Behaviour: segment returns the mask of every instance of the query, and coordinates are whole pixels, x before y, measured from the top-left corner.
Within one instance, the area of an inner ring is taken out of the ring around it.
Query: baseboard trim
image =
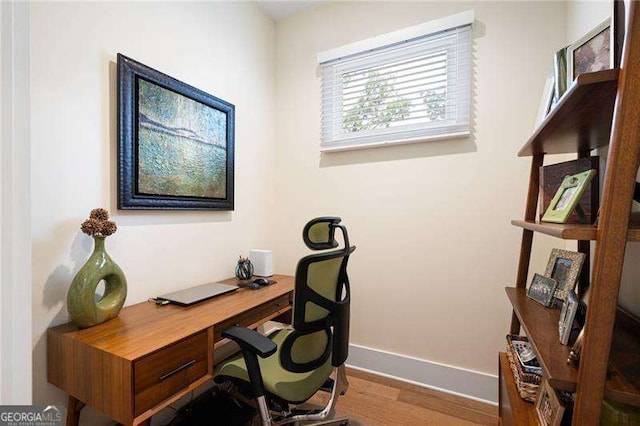
[[[354,369],[446,393],[496,406],[498,398],[498,376],[462,368],[456,367],[359,345],[351,344],[347,366]]]

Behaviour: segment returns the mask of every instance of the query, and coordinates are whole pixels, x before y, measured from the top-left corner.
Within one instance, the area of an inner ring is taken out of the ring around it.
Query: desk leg
[[[78,426],[79,422],[80,414],[85,405],[85,404],[69,394],[68,398],[67,415],[66,426]]]

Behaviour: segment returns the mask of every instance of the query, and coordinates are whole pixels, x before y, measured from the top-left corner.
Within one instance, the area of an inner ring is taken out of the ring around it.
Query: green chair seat
[[[287,370],[280,364],[280,352],[282,344],[288,335],[294,331],[293,329],[284,329],[269,337],[278,347],[276,353],[264,359],[258,358],[265,389],[268,392],[292,403],[301,403],[310,398],[324,383],[329,377],[332,371],[331,356],[321,367],[306,373],[294,373]],[[250,383],[249,377],[243,357],[239,355],[218,367],[215,374],[217,378],[227,377]]]

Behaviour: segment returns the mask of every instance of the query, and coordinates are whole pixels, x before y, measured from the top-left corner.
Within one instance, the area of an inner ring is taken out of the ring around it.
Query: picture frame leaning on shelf
[[[555,279],[535,273],[527,292],[528,297],[546,307],[550,307],[553,303],[555,291],[559,283]]]
[[[543,379],[542,383],[541,383],[538,396],[535,403],[535,410],[538,421],[539,424],[543,426],[560,426],[561,424],[565,409],[557,395],[555,390],[551,387],[547,380]]]
[[[554,197],[551,201],[541,220],[544,222],[558,223],[562,224],[566,223],[575,209],[581,218],[586,222],[586,215],[578,205],[580,199],[596,174],[596,170],[592,169],[587,171],[568,176],[564,178]]]
[[[613,27],[611,18],[608,18],[569,46],[567,50],[567,70],[569,86],[580,74],[614,68],[615,59],[615,30]]]
[[[585,257],[584,253],[575,252],[556,248],[552,250],[545,271],[544,276],[554,279],[559,283],[554,293],[554,297],[563,301],[566,300],[567,294],[574,290],[584,262]]]
[[[534,128],[534,132],[545,119],[549,113],[551,109],[552,103],[554,96],[554,75],[550,73],[546,80],[542,95],[539,106]]]
[[[568,344],[579,304],[579,300],[573,291],[569,291],[563,304],[560,315],[559,326],[559,340],[564,345],[568,345]]]

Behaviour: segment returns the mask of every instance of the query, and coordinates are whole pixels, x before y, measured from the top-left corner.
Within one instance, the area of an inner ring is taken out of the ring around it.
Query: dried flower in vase
[[[91,211],[89,219],[85,220],[80,227],[82,232],[90,236],[100,235],[107,236],[114,234],[117,230],[117,226],[115,222],[109,220],[109,213],[106,209],[100,208],[96,208]]]
[[[82,232],[90,236],[92,236],[100,233],[101,229],[102,229],[102,225],[100,221],[96,219],[88,219],[83,222],[82,221],[81,228]]]
[[[106,209],[102,208],[96,208],[91,211],[90,215],[90,219],[95,219],[101,221],[107,221],[109,218],[109,213]]]
[[[117,226],[115,222],[106,220],[108,221],[106,221],[102,222],[102,227],[101,234],[107,236],[114,234],[117,230]]]

